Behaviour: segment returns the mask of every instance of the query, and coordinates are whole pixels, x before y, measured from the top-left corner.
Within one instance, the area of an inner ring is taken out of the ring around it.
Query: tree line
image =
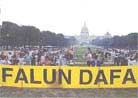
[[[138,33],[137,32],[135,33],[131,33],[127,35],[123,36],[115,36],[111,38],[97,39],[94,40],[93,39],[92,44],[100,46],[103,46],[107,48],[109,47],[118,48],[134,49],[137,49],[138,47]]]
[[[73,36],[71,37],[66,38],[63,34],[57,34],[53,32],[49,31],[41,31],[37,28],[34,26],[26,26],[24,25],[20,26],[15,23],[9,22],[10,21],[5,21],[3,22],[2,23],[2,24],[0,32],[0,45],[3,47],[22,47],[22,46],[24,47],[29,46],[27,47],[38,46],[57,46],[64,47],[69,46],[75,44],[76,40]]]

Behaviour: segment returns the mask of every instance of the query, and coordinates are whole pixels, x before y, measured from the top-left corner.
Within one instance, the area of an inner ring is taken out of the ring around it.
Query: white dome
[[[81,30],[81,33],[88,33],[89,31],[86,25],[86,23],[84,23],[84,25]]]
[[[89,31],[87,27],[85,22],[84,21],[84,25],[81,29],[80,38],[80,43],[87,43],[88,45],[89,41]]]

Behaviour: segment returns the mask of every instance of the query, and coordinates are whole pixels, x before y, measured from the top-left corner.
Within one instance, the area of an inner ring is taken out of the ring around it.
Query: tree
[[[71,37],[71,39],[66,39],[63,34],[57,34],[53,32],[49,31],[45,31],[39,32],[41,31],[37,28],[33,26],[20,26],[16,24],[11,22],[6,22],[6,21],[2,23],[1,34],[1,45],[8,48],[9,46],[12,47],[18,47],[25,46],[23,47],[30,46],[28,47],[35,46],[59,46],[61,47],[69,45],[74,43],[75,42],[75,38]]]
[[[134,49],[138,48],[138,33],[131,33],[125,36],[115,36],[107,41],[107,39],[98,40],[100,39],[98,39],[94,40],[92,44],[98,45],[101,46],[109,46],[115,48],[125,48]]]

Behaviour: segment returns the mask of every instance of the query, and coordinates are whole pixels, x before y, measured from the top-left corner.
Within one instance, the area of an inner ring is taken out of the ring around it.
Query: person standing
[[[25,65],[31,65],[31,57],[28,52],[27,52],[24,59],[25,59]]]
[[[88,52],[86,54],[86,61],[88,66],[90,66],[92,61],[92,52],[90,48],[88,48]]]

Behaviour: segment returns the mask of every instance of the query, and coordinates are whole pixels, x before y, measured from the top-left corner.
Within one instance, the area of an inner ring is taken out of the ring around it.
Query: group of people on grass
[[[116,48],[104,49],[100,48],[93,52],[90,48],[88,48],[86,53],[85,56],[87,63],[88,66],[98,66],[105,65],[105,62],[109,63],[111,65],[118,65],[116,66],[123,65],[121,66],[126,65],[130,66],[133,65],[138,65],[138,52],[137,50],[133,50],[129,51],[131,50],[121,49],[114,49]]]
[[[54,65],[52,66],[58,65],[56,66],[67,65],[75,65],[75,60],[77,60],[77,55],[76,57],[75,53],[77,49],[75,48],[33,48],[29,49],[21,48],[16,48],[10,51],[1,51],[0,54],[0,64],[11,65],[32,65],[36,66],[37,65],[43,66],[47,66]],[[95,52],[94,50],[88,47],[85,53],[81,55],[85,61],[87,66],[98,66],[105,65],[108,63],[111,65],[129,65],[127,66],[134,65],[138,65],[138,51],[133,50],[133,51],[128,50],[124,49],[118,49],[112,48],[108,49],[98,48],[96,48]]]
[[[42,66],[43,64],[43,66],[48,65],[67,65],[72,61],[73,57],[73,49],[67,48],[44,48],[38,49],[40,48],[27,49],[23,49],[24,48],[20,49],[15,49],[11,51],[2,51],[0,54],[0,64],[15,65],[38,65]]]

